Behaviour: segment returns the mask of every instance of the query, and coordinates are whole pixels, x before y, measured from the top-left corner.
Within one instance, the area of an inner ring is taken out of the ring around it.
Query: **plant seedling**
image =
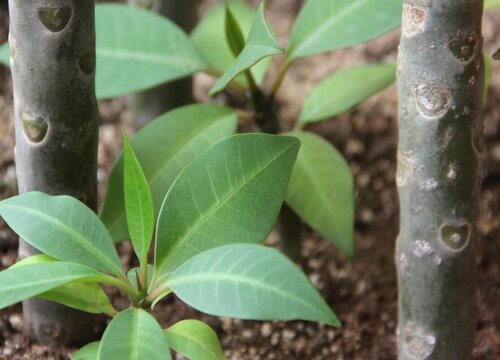
[[[340,326],[339,321],[303,273],[289,260],[277,250],[259,245],[271,231],[281,206],[300,144],[295,137],[252,134],[227,137],[200,154],[177,176],[163,202],[156,225],[153,264],[147,264],[154,231],[154,207],[148,181],[128,139],[124,133],[123,177],[126,218],[132,244],[140,265],[126,273],[123,269],[108,231],[97,215],[76,199],[68,196],[52,196],[37,192],[26,193],[0,202],[0,214],[13,230],[43,254],[30,257],[0,273],[0,309],[33,296],[53,300],[74,308],[93,313],[104,313],[113,317],[100,342],[92,343],[79,350],[72,358],[79,360],[108,360],[171,359],[170,348],[190,359],[225,359],[216,335],[205,323],[194,320],[183,320],[163,330],[150,312],[156,303],[172,293],[197,310],[214,315],[260,320],[288,320],[299,319],[322,322],[332,326]],[[115,309],[102,289],[103,284],[120,289],[130,300],[130,307],[122,310]]]

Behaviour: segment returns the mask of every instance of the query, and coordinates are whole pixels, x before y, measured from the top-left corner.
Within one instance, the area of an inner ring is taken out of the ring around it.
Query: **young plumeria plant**
[[[110,360],[171,359],[170,348],[192,360],[225,359],[215,333],[204,323],[194,320],[183,320],[163,330],[150,312],[158,301],[173,293],[193,308],[212,315],[261,320],[287,320],[300,319],[320,322],[339,327],[339,321],[303,273],[289,260],[277,250],[259,245],[271,231],[280,209],[300,144],[296,138],[261,134],[234,135],[221,140],[198,156],[177,176],[163,202],[156,225],[153,265],[147,263],[155,226],[153,201],[147,179],[128,139],[124,133],[123,173],[126,219],[131,239],[140,267],[124,272],[109,232],[94,212],[74,198],[66,196],[52,196],[37,192],[26,193],[0,202],[0,215],[18,235],[43,253],[25,259],[0,273],[0,309],[34,296],[55,301],[86,312],[107,314],[113,317],[100,342],[88,344],[72,357],[78,360]],[[130,307],[121,311],[113,307],[101,285],[114,286],[130,298]]]

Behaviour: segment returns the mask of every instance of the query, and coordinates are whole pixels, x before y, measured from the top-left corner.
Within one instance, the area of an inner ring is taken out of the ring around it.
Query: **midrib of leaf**
[[[92,275],[84,275],[80,276],[80,275],[77,277],[68,275],[68,276],[63,277],[63,276],[57,278],[57,281],[53,279],[52,280],[48,279],[43,280],[39,281],[36,282],[36,285],[43,285],[61,281],[69,281],[74,280],[78,278],[81,278],[92,277]],[[35,284],[29,283],[31,284],[21,284],[20,286],[16,286],[2,287],[2,290],[20,290],[20,289],[32,287]]]
[[[249,177],[245,177],[240,184],[236,184],[237,186],[232,185],[232,189],[210,208],[205,213],[200,215],[192,227],[189,228],[185,235],[180,238],[175,247],[170,250],[174,250],[185,243],[200,227],[204,225],[207,220],[223,206],[228,202],[246,185],[252,181],[267,168],[276,161],[292,147],[296,144],[291,144],[287,146],[273,158],[272,158],[262,166],[257,165],[257,169],[255,172],[251,173]],[[176,251],[170,251],[169,255],[159,264],[160,274],[172,256],[174,256]]]
[[[278,288],[267,285],[267,284],[254,279],[236,276],[231,274],[219,273],[215,274],[206,274],[198,275],[200,274],[184,276],[179,279],[168,280],[167,285],[170,287],[177,285],[182,285],[186,283],[188,284],[194,281],[200,281],[203,283],[210,281],[214,281],[218,284],[223,280],[236,283],[242,283],[270,291],[286,298],[292,299],[312,310],[317,314],[324,316],[325,314],[317,309],[317,308],[294,294],[285,292]]]
[[[75,239],[81,245],[93,255],[97,258],[106,263],[114,270],[116,275],[122,275],[122,271],[120,268],[116,267],[114,263],[93,248],[83,239],[86,239],[76,232],[72,231],[72,229],[63,223],[55,219],[48,216],[44,213],[36,210],[17,205],[8,205],[10,207],[26,211],[36,215],[40,218],[47,220],[47,222],[54,226],[59,228],[64,233],[68,234],[68,236]]]
[[[203,123],[202,126],[196,127],[184,137],[182,143],[180,144],[173,150],[169,159],[166,163],[160,166],[157,170],[152,173],[151,179],[147,180],[151,189],[158,178],[168,166],[170,166],[172,162],[174,162],[177,156],[181,151],[190,146],[190,144],[197,142],[199,138],[203,138],[205,136],[203,131],[208,129],[216,125],[220,122],[233,115],[234,114],[228,114],[208,124]],[[108,228],[112,231],[123,219],[126,215],[123,211]],[[193,137],[195,133],[199,133],[199,134]]]
[[[309,165],[309,161],[306,160],[299,156],[296,162],[302,164],[305,171],[306,176],[309,178],[310,182],[313,186],[313,187],[316,191],[317,194],[322,194],[321,189],[316,177],[309,175],[313,172],[311,172],[311,168]],[[331,202],[327,201],[327,197],[323,196],[319,196],[320,200],[320,201],[330,212],[334,212],[334,210],[331,205]],[[338,229],[338,225],[336,219],[337,218],[333,218],[331,219],[336,229]]]
[[[139,325],[139,311],[134,309],[133,314],[134,316],[133,327],[131,331],[132,335],[133,343],[133,347],[132,351],[133,359],[140,360],[139,357],[139,345],[137,337]]]
[[[190,62],[188,58],[183,59],[183,61],[176,61],[173,57],[154,55],[155,54],[140,53],[128,51],[120,50],[113,50],[102,48],[97,48],[95,52],[103,57],[125,60],[146,61],[152,64],[168,66],[174,66],[182,68],[187,70],[198,69],[193,62]]]
[[[213,352],[211,348],[207,346],[202,342],[198,340],[198,338],[191,336],[187,333],[185,333],[173,330],[167,330],[168,332],[179,335],[190,340],[192,342],[196,344],[200,347],[206,350],[207,352],[211,354],[213,358],[217,358],[217,354],[214,352]]]
[[[308,38],[304,41],[290,53],[290,56],[301,51],[305,47],[310,46],[308,45],[318,37],[330,27],[336,23],[340,19],[344,16],[351,12],[353,12],[363,4],[369,0],[360,0],[362,1],[354,2],[345,8],[320,26],[316,28],[316,30],[312,32]]]

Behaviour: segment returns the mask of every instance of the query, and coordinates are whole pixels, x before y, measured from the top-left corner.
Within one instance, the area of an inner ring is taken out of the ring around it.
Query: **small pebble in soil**
[[[261,336],[266,338],[270,336],[272,332],[272,326],[268,323],[263,323],[260,330]]]
[[[10,316],[9,315],[8,321],[11,328],[13,330],[17,332],[21,331],[22,329],[22,319],[20,315],[18,314],[14,314]]]

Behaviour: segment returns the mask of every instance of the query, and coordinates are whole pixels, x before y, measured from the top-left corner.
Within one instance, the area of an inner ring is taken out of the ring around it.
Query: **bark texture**
[[[95,93],[95,43],[94,2],[77,0],[9,0],[10,26],[11,67],[13,80],[16,141],[15,155],[19,192],[40,191],[51,194],[67,194],[78,198],[95,211],[97,204],[97,175],[98,114]],[[31,299],[23,303],[26,330],[43,343],[83,343],[98,336],[102,319],[45,300]],[[19,251],[20,259],[35,254],[36,250],[21,240]]]
[[[155,87],[155,88],[129,96],[129,107],[134,113],[136,124],[141,127],[160,115],[174,108],[194,102],[193,93],[193,78],[189,77]],[[128,0],[129,4],[141,7],[155,11],[171,20],[188,33],[195,27],[198,18],[197,13],[198,0]]]
[[[479,209],[480,167],[483,149],[482,126],[484,68],[483,64],[481,23],[483,6],[483,0],[406,0],[404,5],[403,24],[398,67],[399,115],[399,138],[397,181],[401,207],[400,235],[397,244],[396,259],[399,287],[398,355],[401,360],[425,359],[454,360],[471,359],[477,320],[475,251],[478,238],[476,227]]]

